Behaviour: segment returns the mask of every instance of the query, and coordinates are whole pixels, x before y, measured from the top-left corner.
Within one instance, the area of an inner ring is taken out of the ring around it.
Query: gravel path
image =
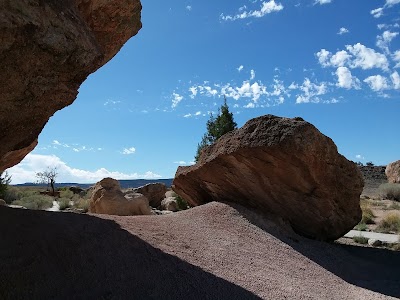
[[[374,239],[379,240],[383,242],[390,243],[396,243],[400,242],[400,236],[395,234],[388,234],[372,232],[363,231],[351,230],[351,231],[347,233],[344,237],[352,238],[357,236],[357,237],[361,236],[370,239]]]
[[[171,215],[126,217],[91,215],[22,210],[0,207],[0,299],[211,299],[388,299],[400,296],[400,253],[388,250],[358,247],[312,241],[283,230],[242,207],[213,202],[205,205]]]

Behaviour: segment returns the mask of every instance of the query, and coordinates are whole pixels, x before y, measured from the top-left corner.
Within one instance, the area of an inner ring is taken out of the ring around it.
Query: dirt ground
[[[384,249],[377,249],[308,240],[281,228],[242,207],[213,202],[202,206],[170,215],[125,217],[25,210],[0,207],[0,299],[387,299],[400,296],[400,253]]]

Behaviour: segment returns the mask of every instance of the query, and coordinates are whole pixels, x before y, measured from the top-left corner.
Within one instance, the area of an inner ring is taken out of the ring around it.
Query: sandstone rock
[[[213,145],[204,149],[196,165],[178,168],[173,184],[173,190],[193,206],[213,201],[222,201],[235,202],[267,214],[274,214],[290,224],[295,231],[305,236],[322,240],[333,240],[342,236],[356,225],[361,219],[361,211],[359,201],[363,185],[362,176],[357,166],[338,153],[335,145],[331,139],[322,134],[311,124],[300,118],[283,118],[267,115],[248,121],[243,127],[223,136]]]
[[[373,238],[369,239],[368,238],[368,243],[370,246],[377,247],[382,245],[382,241],[375,239],[371,239]]]
[[[6,200],[0,199],[0,206],[6,206],[7,205],[5,201]]]
[[[170,197],[163,199],[161,203],[161,209],[164,210],[175,212],[178,211],[178,206],[176,201],[174,197]]]
[[[387,165],[385,172],[389,183],[400,183],[400,160],[398,160]]]
[[[37,144],[37,137],[50,117],[57,111],[70,104],[75,100],[79,86],[88,76],[112,58],[129,38],[137,33],[141,27],[140,15],[141,11],[141,4],[139,0],[77,0],[65,1],[43,0],[20,0],[16,1],[0,1],[0,122],[1,126],[0,137],[0,172],[20,162]]]
[[[152,183],[141,187],[133,189],[133,191],[144,195],[149,201],[150,206],[154,207],[156,208],[160,206],[161,202],[164,198],[167,191],[165,184],[161,183]]]
[[[148,215],[152,214],[151,209],[149,206],[147,198],[141,194],[133,193],[124,196],[120,188],[119,182],[117,180],[110,178],[106,178],[95,184],[89,205],[89,212],[93,213],[115,215],[125,216],[130,215]]]

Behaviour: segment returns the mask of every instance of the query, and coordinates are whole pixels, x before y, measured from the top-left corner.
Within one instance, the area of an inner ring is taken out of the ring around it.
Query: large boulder
[[[385,172],[386,175],[389,183],[400,183],[400,160],[398,160],[387,165]]]
[[[132,215],[148,215],[152,214],[151,209],[149,206],[147,198],[141,194],[136,193],[132,193],[125,196],[121,190],[119,182],[117,180],[110,178],[105,178],[95,184],[89,204],[89,212],[93,213],[115,215],[125,216]]]
[[[149,201],[150,206],[157,208],[161,205],[161,201],[165,198],[165,195],[167,191],[167,188],[165,184],[161,183],[151,183],[138,188],[133,189],[133,191],[144,195]]]
[[[20,162],[37,145],[37,137],[51,116],[57,111],[72,103],[77,96],[79,87],[86,77],[110,60],[130,37],[136,34],[141,29],[141,4],[139,0],[72,0],[68,1],[40,0],[20,0],[16,1],[0,1],[0,122],[1,126],[0,137],[0,172]]]
[[[221,137],[215,144],[204,149],[201,154],[198,163],[192,166],[178,168],[173,184],[173,189],[192,205],[199,205],[213,201],[221,201],[236,202],[255,209],[268,215],[272,213],[289,223],[296,232],[305,236],[321,240],[333,240],[342,236],[356,225],[361,219],[361,212],[359,201],[363,186],[362,176],[357,166],[338,153],[337,148],[331,139],[321,133],[311,124],[300,118],[284,118],[267,115],[250,120],[242,127]]]

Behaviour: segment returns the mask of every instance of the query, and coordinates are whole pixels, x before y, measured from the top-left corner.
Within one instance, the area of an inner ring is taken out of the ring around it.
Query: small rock
[[[368,243],[370,246],[377,247],[382,245],[382,241],[378,240],[379,239],[374,239],[370,238],[368,241]]]
[[[175,198],[173,197],[169,197],[162,200],[161,205],[161,209],[164,210],[175,212],[178,211],[178,206]]]

